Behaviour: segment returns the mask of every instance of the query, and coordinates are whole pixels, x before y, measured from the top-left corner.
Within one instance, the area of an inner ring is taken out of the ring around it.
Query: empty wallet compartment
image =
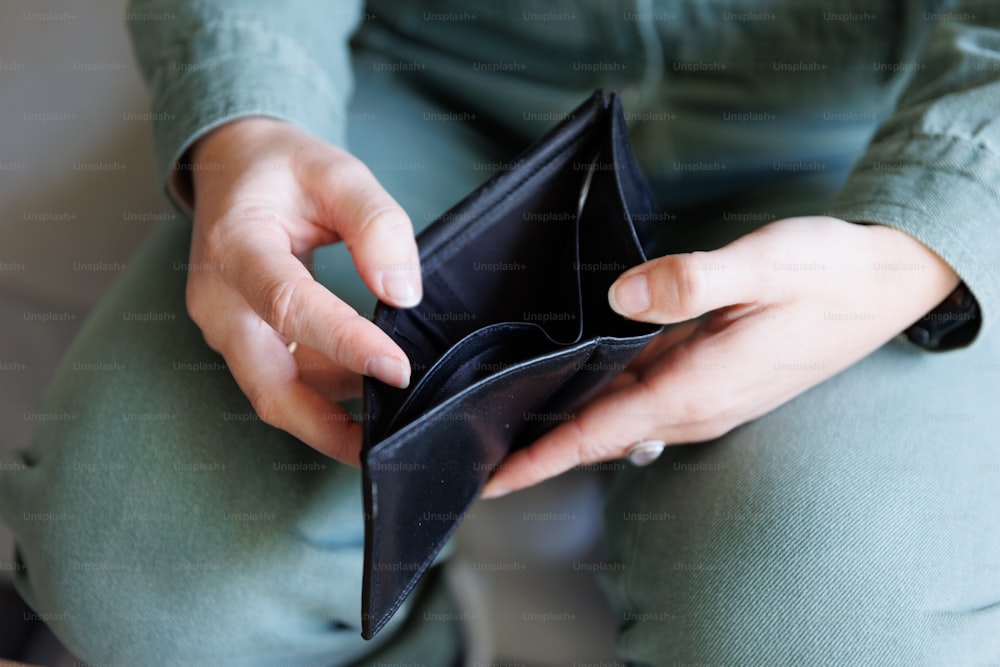
[[[610,285],[624,270],[646,260],[632,218],[650,219],[654,202],[630,151],[619,99],[598,92],[503,172],[491,179],[438,219],[418,237],[424,285],[424,301],[406,311],[379,303],[374,321],[400,345],[412,363],[411,386],[396,389],[373,379],[365,378],[365,429],[362,461],[366,522],[366,559],[363,589],[362,635],[369,639],[386,623],[431,563],[497,466],[510,451],[527,444],[565,420],[625,367],[662,328],[627,320],[612,311],[606,298]]]

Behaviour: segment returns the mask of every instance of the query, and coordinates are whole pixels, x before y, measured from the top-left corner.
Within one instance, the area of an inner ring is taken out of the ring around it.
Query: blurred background
[[[59,361],[90,309],[128,264],[130,256],[157,221],[178,219],[157,186],[153,168],[151,128],[146,116],[149,100],[132,57],[124,22],[125,0],[3,0],[0,4],[0,462],[28,442],[33,424],[31,416]],[[593,556],[598,538],[601,480],[581,472],[500,501],[478,505],[460,532],[458,554],[449,567],[455,586],[461,589],[477,646],[471,658],[476,664],[567,665],[582,661],[593,664],[617,665],[611,641],[615,623],[590,574],[572,567],[569,562]],[[15,658],[31,664],[59,667],[78,664],[15,594],[10,584],[14,563],[12,537],[0,523],[0,664]],[[571,623],[502,623],[497,618],[517,619],[527,609],[576,609],[579,618]],[[573,515],[573,521],[522,521],[525,509]],[[519,563],[517,571],[489,572],[481,563]]]
[[[129,257],[158,218],[174,213],[157,188],[153,170],[151,131],[147,120],[148,98],[133,60],[123,20],[125,0],[64,1],[6,0],[0,6],[0,370],[0,460],[27,443],[33,424],[30,417],[58,362],[89,309],[129,262]],[[8,530],[0,524],[0,658],[21,655],[25,661],[43,665],[74,664],[42,626],[19,602],[9,587],[14,551]]]

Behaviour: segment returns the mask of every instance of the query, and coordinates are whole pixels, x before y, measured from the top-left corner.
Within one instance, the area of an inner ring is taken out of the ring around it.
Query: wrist
[[[883,224],[872,224],[867,226],[874,238],[874,255],[872,267],[877,281],[890,284],[899,297],[905,298],[922,315],[938,304],[959,285],[960,278],[946,261],[919,240],[905,232]]]
[[[256,138],[262,136],[276,128],[284,128],[289,126],[287,122],[273,118],[264,116],[248,116],[232,120],[210,130],[195,141],[190,148],[187,154],[192,164],[197,164],[217,160],[235,151],[239,151]]]
[[[187,175],[189,180],[187,187],[189,203],[193,203],[195,194],[204,190],[221,175],[226,179],[234,179],[236,175],[233,171],[244,172],[264,156],[259,139],[278,129],[290,127],[284,121],[264,116],[249,116],[233,120],[210,130],[194,142],[179,162],[180,176]]]
[[[884,225],[875,224],[870,227],[876,236],[881,237],[881,257],[898,257],[895,261],[878,260],[873,268],[883,267],[899,275],[896,281],[898,285],[897,303],[913,303],[913,309],[906,318],[902,331],[911,342],[926,349],[947,349],[966,345],[974,339],[978,331],[980,314],[978,303],[971,291],[950,266],[931,249],[905,232]]]

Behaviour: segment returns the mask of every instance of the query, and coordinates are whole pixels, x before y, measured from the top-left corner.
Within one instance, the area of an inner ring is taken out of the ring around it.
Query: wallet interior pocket
[[[495,324],[472,332],[451,348],[423,375],[387,426],[387,434],[391,434],[401,426],[418,417],[430,407],[440,404],[461,391],[486,378],[492,376],[528,359],[546,354],[560,346],[538,325],[519,322],[505,322]]]
[[[365,510],[365,573],[362,603],[362,635],[369,639],[383,626],[415,586],[494,470],[512,450],[531,442],[572,415],[635,358],[661,327],[620,317],[608,306],[608,289],[623,271],[644,261],[642,242],[633,225],[655,210],[647,187],[628,147],[625,120],[617,95],[608,100],[599,91],[505,170],[457,204],[418,236],[425,297],[417,307],[405,310],[378,304],[374,322],[398,343],[412,363],[411,387],[399,389],[365,378],[365,431],[362,461]]]
[[[452,238],[449,244],[428,257],[422,257],[426,297],[416,308],[394,311],[391,333],[412,362],[411,390],[386,392],[379,407],[380,413],[394,415],[381,432],[387,434],[411,416],[409,406],[420,405],[424,411],[507,365],[552,352],[579,341],[584,328],[580,279],[578,204],[586,169],[566,169],[567,162],[580,159],[581,146],[574,143],[532,175],[540,184],[527,199],[498,195],[481,210],[473,232]],[[470,363],[468,350],[475,350],[478,358]]]
[[[647,335],[651,325],[627,319],[612,310],[608,298],[609,289],[623,272],[645,261],[628,209],[618,172],[619,166],[616,162],[602,161],[596,164],[586,201],[581,211],[579,225],[579,260],[577,266],[580,285],[582,323],[581,335],[584,339],[603,338],[628,338]]]

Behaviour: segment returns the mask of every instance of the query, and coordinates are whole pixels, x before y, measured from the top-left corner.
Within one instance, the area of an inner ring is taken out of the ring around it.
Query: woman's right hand
[[[194,224],[186,297],[188,310],[209,345],[225,358],[230,371],[264,422],[289,432],[317,450],[346,463],[358,465],[362,429],[335,401],[360,394],[361,375],[369,375],[399,388],[408,385],[411,367],[404,353],[384,332],[313,279],[306,265],[315,247],[345,241],[363,280],[379,299],[400,307],[416,306],[421,297],[419,261],[411,221],[365,166],[348,153],[280,120],[255,117],[232,121],[203,137],[190,153],[194,191]]]

